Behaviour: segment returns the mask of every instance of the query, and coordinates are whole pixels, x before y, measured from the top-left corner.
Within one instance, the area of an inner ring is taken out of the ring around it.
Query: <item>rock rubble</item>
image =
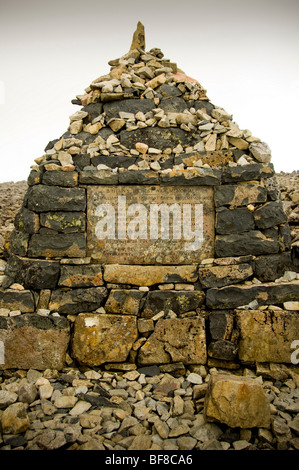
[[[60,371],[49,369],[42,372],[33,369],[27,370],[4,371],[0,373],[0,450],[7,450],[162,450],[299,450],[299,431],[298,412],[299,408],[298,371],[293,367],[274,364],[266,369],[262,364],[255,369],[244,368],[238,375],[220,369],[201,366],[186,369],[179,362],[166,370],[153,366],[122,372],[68,367]],[[239,410],[237,398],[239,384],[242,390],[240,397],[244,400],[244,386],[251,398],[242,423]],[[222,383],[220,391],[232,405],[225,410],[225,420],[223,420],[224,407],[217,411],[211,407]]]

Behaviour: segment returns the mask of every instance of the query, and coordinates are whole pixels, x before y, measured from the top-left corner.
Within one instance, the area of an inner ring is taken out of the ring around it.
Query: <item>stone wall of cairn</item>
[[[81,108],[71,116],[67,132],[47,145],[44,155],[35,160],[28,179],[28,189],[15,221],[15,227],[5,251],[5,273],[0,291],[0,343],[2,350],[0,369],[60,369],[70,363],[109,369],[130,370],[141,366],[158,365],[169,370],[205,364],[234,370],[247,363],[276,363],[291,364],[292,343],[299,338],[299,281],[297,252],[291,245],[291,234],[274,171],[269,147],[248,130],[241,130],[227,111],[211,103],[201,85],[183,73],[157,49],[145,52],[141,45],[119,59],[110,61],[110,72],[92,82],[83,95],[79,95],[72,101]],[[183,192],[189,187],[211,188],[214,211],[213,224],[213,257],[186,264],[181,258],[168,263],[134,264],[98,263],[90,252],[87,238],[88,214],[88,188],[114,186],[172,187]]]

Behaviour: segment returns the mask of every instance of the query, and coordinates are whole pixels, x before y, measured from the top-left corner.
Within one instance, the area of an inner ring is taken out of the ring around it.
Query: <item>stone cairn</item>
[[[272,422],[270,402],[274,400],[273,383],[266,394],[256,373],[267,379],[288,380],[296,390],[299,379],[293,352],[299,338],[299,282],[297,253],[292,249],[289,225],[281,199],[268,145],[247,130],[241,130],[228,112],[210,102],[202,86],[179,69],[156,48],[145,53],[144,27],[139,22],[129,52],[119,59],[110,61],[110,72],[93,81],[84,93],[72,101],[82,108],[71,116],[67,132],[47,145],[44,155],[36,159],[28,178],[28,188],[23,205],[15,218],[15,228],[6,247],[1,266],[5,266],[0,293],[0,366],[4,380],[0,394],[0,415],[5,443],[14,442],[11,435],[29,432],[30,420],[25,408],[40,405],[46,421],[58,410],[72,409],[65,423],[76,418],[81,427],[66,434],[54,426],[39,433],[30,448],[57,448],[72,444],[73,448],[90,448],[82,430],[90,429],[95,449],[165,449],[228,448],[227,444],[204,444],[219,438],[223,430],[208,420],[247,430],[236,448],[249,448],[248,430],[259,426],[261,440],[272,449],[278,440],[281,449],[299,445],[288,427],[285,431],[282,417],[276,418],[274,436],[269,430]],[[203,224],[199,250],[184,251],[176,240],[146,240],[139,220],[138,236],[130,240],[100,239],[94,236],[99,218],[98,205],[116,200],[121,195],[143,207],[153,201],[186,204],[197,201],[203,209]],[[21,392],[5,381],[14,369],[24,382]],[[284,413],[298,411],[298,394],[292,394],[293,404],[279,408]],[[54,390],[50,383],[57,378],[74,391],[61,393],[61,386]],[[288,421],[297,433],[299,425],[291,415]],[[25,445],[20,439],[14,447]]]

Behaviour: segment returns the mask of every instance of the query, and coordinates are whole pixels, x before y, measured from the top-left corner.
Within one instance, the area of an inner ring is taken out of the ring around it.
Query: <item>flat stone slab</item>
[[[140,264],[172,264],[179,265],[196,263],[205,258],[213,257],[214,251],[214,223],[213,188],[204,186],[172,187],[149,186],[144,185],[128,186],[94,186],[87,189],[88,198],[87,209],[87,255],[98,263]]]
[[[22,291],[11,289],[0,289],[0,308],[6,308],[12,311],[19,310],[23,313],[28,313],[33,312],[35,307],[32,293],[28,290],[20,290]]]
[[[221,177],[221,173],[218,169],[204,168],[189,168],[185,169],[174,169],[160,174],[161,183],[166,185],[190,185],[190,184],[206,186],[210,186],[219,185]]]
[[[8,261],[6,269],[6,275],[11,278],[14,282],[22,284],[27,289],[50,289],[56,287],[60,269],[60,265],[58,261],[22,258],[12,255]]]
[[[213,309],[222,308],[220,309],[233,308],[247,305],[254,300],[258,301],[258,305],[274,305],[281,304],[288,301],[299,300],[299,281],[292,281],[294,282],[276,283],[271,283],[245,286],[241,285],[223,287],[218,289],[214,288],[207,290],[206,297],[206,305]]]
[[[198,278],[196,271],[196,266],[192,265],[176,266],[146,266],[124,265],[112,264],[104,266],[104,280],[109,283],[126,284],[130,284],[138,286],[151,286],[158,284],[180,282],[195,282]]]
[[[279,244],[277,236],[268,237],[259,230],[252,230],[242,233],[233,233],[222,235],[216,235],[215,240],[215,253],[217,257],[225,257],[251,255],[259,255],[274,254],[279,252]]]
[[[27,193],[28,203],[28,209],[37,212],[62,211],[84,211],[86,206],[86,198],[85,189],[81,188],[67,188],[55,186],[40,185],[36,185],[29,188]]]
[[[87,312],[95,310],[102,305],[107,295],[107,289],[104,287],[91,287],[89,288],[84,288],[72,289],[64,288],[53,290],[52,293],[49,305],[49,309],[54,312],[55,311],[66,314],[74,314],[82,312]]]
[[[64,287],[78,288],[89,287],[96,287],[104,285],[101,265],[62,265],[58,285]]]
[[[72,339],[72,356],[81,364],[92,366],[98,366],[107,362],[125,362],[132,347],[138,336],[136,316],[129,315],[105,314],[94,314],[80,313],[76,319],[74,329],[74,333]]]
[[[52,258],[61,257],[85,257],[86,253],[86,238],[84,233],[60,233],[58,234],[33,234],[30,240],[28,250],[28,256],[33,258],[44,257]]]
[[[202,288],[222,287],[227,285],[234,284],[241,282],[249,278],[253,274],[253,270],[251,265],[247,263],[232,265],[225,266],[201,267],[198,268],[199,279],[201,284]]]
[[[40,221],[41,225],[49,229],[54,230],[61,233],[84,232],[86,223],[85,219],[86,219],[84,212],[66,212],[60,211],[58,212],[53,212],[41,213],[40,217]]]
[[[238,356],[241,361],[281,363],[292,363],[292,342],[299,339],[299,312],[267,310],[263,311],[255,310],[237,311],[237,324],[240,331],[240,338]]]
[[[2,347],[2,353],[0,356],[0,369],[35,369],[39,370],[52,369],[61,370],[65,365],[65,359],[70,337],[69,323],[66,318],[62,317],[42,316],[33,313],[10,317],[0,317],[0,344]]]

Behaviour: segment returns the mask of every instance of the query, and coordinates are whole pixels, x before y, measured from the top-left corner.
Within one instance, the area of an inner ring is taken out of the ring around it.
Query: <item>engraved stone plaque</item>
[[[213,188],[206,186],[172,186],[120,185],[118,186],[92,186],[87,189],[87,256],[91,257],[94,262],[106,264],[114,263],[121,264],[186,264],[199,263],[202,259],[214,257],[214,213]]]

